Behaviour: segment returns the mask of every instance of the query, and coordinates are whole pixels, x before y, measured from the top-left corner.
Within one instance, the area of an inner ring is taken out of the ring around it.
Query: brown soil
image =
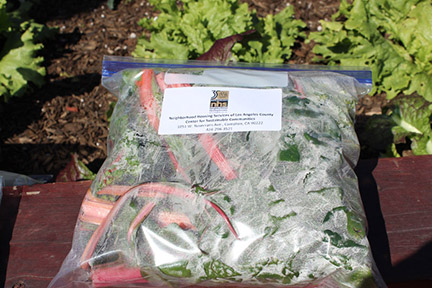
[[[145,0],[120,1],[117,10],[109,10],[105,0],[69,1],[46,0],[33,11],[33,16],[39,23],[58,28],[58,35],[45,43],[44,55],[47,69],[47,80],[45,85],[24,97],[13,99],[8,103],[0,105],[0,169],[25,174],[56,174],[69,162],[71,153],[77,153],[80,159],[96,172],[106,156],[106,140],[108,133],[108,124],[106,112],[115,98],[100,85],[102,55],[131,55],[138,37],[143,33],[142,29],[137,23],[142,17],[154,17],[155,13]],[[337,12],[339,0],[305,0],[301,1],[287,0],[272,1],[258,0],[244,0],[261,16],[280,11],[287,5],[294,5],[296,17],[307,23],[308,31],[316,31],[320,25],[319,19],[329,20],[332,14]],[[358,106],[358,115],[369,115],[380,112],[380,108],[386,102],[384,97],[365,97]],[[299,41],[296,45],[291,63],[302,64],[310,64],[313,57],[312,49],[313,44],[306,44]]]

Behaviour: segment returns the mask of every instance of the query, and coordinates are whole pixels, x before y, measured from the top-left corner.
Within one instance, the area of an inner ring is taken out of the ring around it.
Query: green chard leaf
[[[317,135],[313,135],[308,133],[304,133],[304,136],[307,141],[315,145],[321,145],[326,146],[328,145],[324,142],[320,140],[319,140]]]
[[[162,265],[158,267],[161,272],[167,275],[175,277],[180,277],[184,278],[191,277],[191,271],[187,268],[188,262],[186,261],[181,261],[179,262]]]
[[[204,264],[204,268],[206,276],[207,276],[206,279],[233,279],[233,277],[241,275],[229,266],[218,260],[213,260]]]
[[[325,242],[330,242],[330,244],[338,248],[358,247],[363,247],[364,249],[364,246],[359,244],[352,240],[348,239],[343,239],[343,237],[337,233],[330,230],[325,230],[324,233],[326,235],[324,239],[322,240]]]
[[[275,192],[276,191],[273,185],[271,185],[266,189],[270,192]]]
[[[281,161],[298,162],[300,159],[300,153],[296,144],[290,144],[285,146],[285,149],[279,151],[279,158]]]
[[[347,221],[347,230],[348,234],[355,238],[360,239],[364,238],[366,235],[365,226],[362,220],[355,213],[351,211],[347,208],[343,206],[339,207],[337,207],[333,209],[327,213],[323,220],[323,224],[327,222],[333,217],[335,213],[339,211],[343,211],[345,213]]]

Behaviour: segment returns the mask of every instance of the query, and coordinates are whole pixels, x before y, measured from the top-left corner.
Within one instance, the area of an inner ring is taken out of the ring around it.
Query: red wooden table
[[[356,169],[359,180],[360,189],[369,223],[369,238],[374,256],[381,273],[390,287],[432,287],[432,156],[418,156],[393,159],[367,160],[361,161]],[[70,182],[6,188],[0,210],[0,286],[5,282],[5,287],[46,287],[59,268],[70,249],[74,227],[82,199],[90,184],[89,180],[84,182]]]

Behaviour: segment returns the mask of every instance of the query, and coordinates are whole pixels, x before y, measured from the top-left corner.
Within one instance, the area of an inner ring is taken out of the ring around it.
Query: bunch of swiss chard
[[[365,231],[366,225],[355,174],[352,168],[358,158],[359,148],[353,125],[353,119],[357,93],[355,80],[349,77],[325,72],[293,72],[288,75],[290,85],[283,88],[282,131],[255,131],[211,134],[159,135],[158,130],[164,89],[195,86],[191,84],[165,84],[166,68],[125,70],[105,80],[104,86],[111,87],[119,98],[112,116],[107,157],[82,204],[72,249],[51,287],[78,285],[93,287],[159,286],[168,287],[183,287],[192,285],[287,286],[328,285],[325,287],[360,287],[366,283],[371,287],[379,286],[380,280],[375,271]],[[203,69],[180,69],[182,73],[201,74]]]

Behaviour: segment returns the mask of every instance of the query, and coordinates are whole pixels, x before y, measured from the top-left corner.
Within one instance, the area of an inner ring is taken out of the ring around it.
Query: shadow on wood
[[[368,237],[375,262],[380,272],[385,279],[388,279],[392,269],[391,260],[391,254],[384,219],[381,208],[381,205],[378,192],[377,184],[372,173],[378,164],[378,159],[371,159],[367,160],[363,160],[359,162],[355,170],[358,178],[360,193],[362,198],[364,209],[367,217],[368,225]]]
[[[17,187],[17,189],[13,189],[12,186],[4,189],[0,207],[0,287],[4,287],[5,282],[10,248],[9,243],[12,237],[13,230],[17,216],[19,207],[20,199],[21,187]]]
[[[408,274],[415,279],[428,279],[432,280],[432,241],[422,247],[414,254],[408,258],[400,262],[394,266],[391,272],[390,276],[391,281],[399,281],[404,280],[404,275]],[[428,283],[431,285],[431,282]]]

